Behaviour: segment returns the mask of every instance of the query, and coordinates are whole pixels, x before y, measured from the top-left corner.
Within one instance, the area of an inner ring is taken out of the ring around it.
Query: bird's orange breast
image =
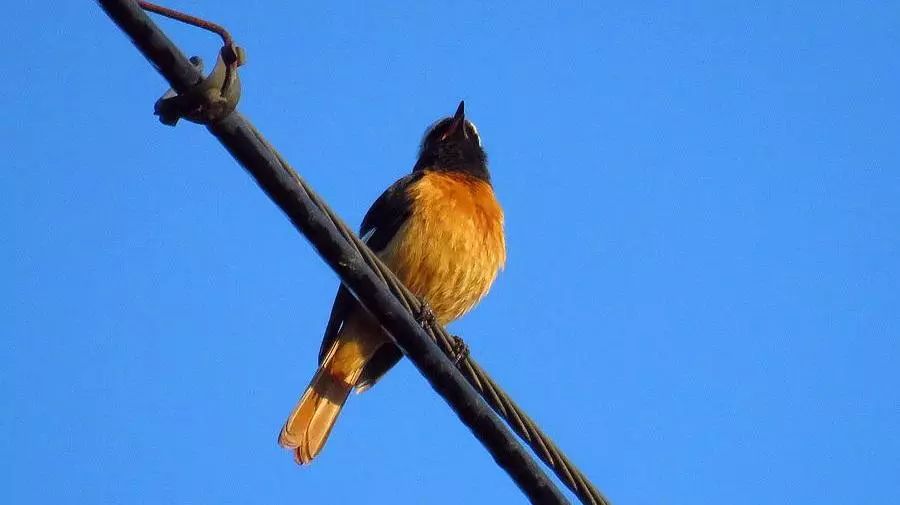
[[[438,321],[444,324],[458,318],[467,312],[487,293],[506,259],[502,210],[489,183],[461,174],[429,172],[408,188],[412,203],[412,214],[381,255],[382,259],[416,295],[424,298],[430,305]]]

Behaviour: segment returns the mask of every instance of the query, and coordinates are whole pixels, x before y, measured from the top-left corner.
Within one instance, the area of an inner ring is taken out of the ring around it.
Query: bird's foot
[[[453,339],[452,345],[453,361],[458,368],[462,362],[469,357],[469,347],[462,338],[456,335],[451,335],[452,341]]]
[[[436,317],[428,302],[420,298],[420,305],[419,309],[415,312],[415,317],[418,323],[424,327],[430,326],[435,323]]]

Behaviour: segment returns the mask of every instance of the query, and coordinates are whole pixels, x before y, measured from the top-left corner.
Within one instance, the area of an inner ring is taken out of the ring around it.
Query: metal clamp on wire
[[[155,104],[154,112],[163,124],[174,126],[180,118],[201,124],[209,124],[217,122],[235,110],[241,94],[241,86],[237,68],[244,63],[245,57],[243,49],[232,44],[223,47],[211,73],[183,95],[170,88]],[[203,63],[201,58],[195,56],[190,58],[191,63],[202,73]]]

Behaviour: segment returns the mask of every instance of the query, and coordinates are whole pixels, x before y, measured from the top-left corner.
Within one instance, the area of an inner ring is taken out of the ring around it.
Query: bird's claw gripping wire
[[[468,358],[469,354],[469,348],[465,341],[460,337],[456,335],[451,335],[452,341],[453,362],[458,368],[464,360]]]
[[[419,297],[420,306],[415,312],[414,316],[417,322],[425,328],[436,324],[436,317],[428,302]],[[451,335],[452,342],[451,347],[451,357],[457,367],[469,356],[469,350],[468,346],[462,338],[456,335]]]
[[[420,299],[420,305],[415,314],[416,321],[421,325],[426,328],[436,322],[436,317],[428,302],[423,299]]]

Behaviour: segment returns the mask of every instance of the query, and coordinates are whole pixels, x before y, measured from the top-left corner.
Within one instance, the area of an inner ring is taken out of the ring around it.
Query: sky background
[[[508,265],[481,306],[451,328],[467,340],[472,354],[616,504],[758,503],[881,504],[900,502],[900,224],[900,31],[898,2],[712,2],[568,3],[397,2],[386,5],[174,0],[165,3],[224,24],[248,53],[241,109],[329,203],[354,227],[380,192],[412,168],[421,134],[432,121],[452,113],[461,98],[483,136],[496,189],[507,215]],[[194,124],[163,127],[151,113],[153,102],[168,86],[95,4],[84,2],[44,2],[11,2],[0,19],[0,35],[7,50],[0,90],[0,143],[6,159],[0,181],[0,503],[269,504],[382,503],[522,503],[520,492],[409,363],[405,361],[369,393],[351,398],[324,452],[310,468],[298,468],[275,436],[311,375],[338,279],[212,136]],[[185,51],[213,60],[217,38],[171,22],[160,22]]]

